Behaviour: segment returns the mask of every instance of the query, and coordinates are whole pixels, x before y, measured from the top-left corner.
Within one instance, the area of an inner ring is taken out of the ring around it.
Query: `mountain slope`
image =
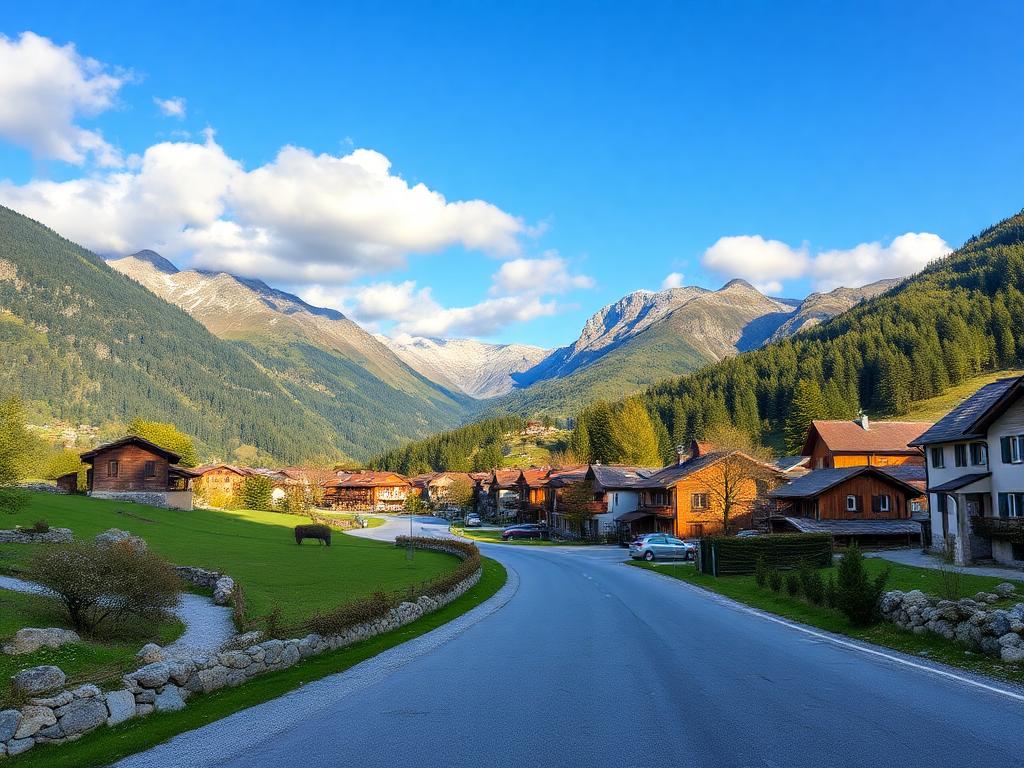
[[[532,368],[544,359],[551,351],[524,344],[491,344],[470,339],[441,339],[418,337],[395,339],[382,336],[379,339],[412,368],[443,387],[460,391],[480,400],[508,393],[516,385],[511,375]]]
[[[840,287],[826,293],[812,293],[805,298],[794,313],[773,333],[771,340],[775,341],[813,327],[851,308],[862,301],[872,298],[902,283],[902,279],[889,279],[879,281],[857,288]]]
[[[135,416],[173,422],[197,438],[204,449],[223,455],[241,445],[255,446],[261,453],[287,461],[340,455],[336,432],[326,420],[305,407],[240,349],[216,338],[191,317],[107,266],[99,257],[70,242],[40,224],[0,206],[0,390],[19,392],[34,412],[77,423],[126,422]]]
[[[269,287],[260,281],[241,278],[229,274],[178,270],[152,250],[108,262],[112,267],[134,279],[159,296],[185,310],[218,337],[237,343],[286,389],[337,428],[340,447],[355,458],[364,458],[396,438],[420,436],[459,424],[469,411],[469,399],[439,386],[410,368],[382,343],[338,311],[311,306],[295,296]]]

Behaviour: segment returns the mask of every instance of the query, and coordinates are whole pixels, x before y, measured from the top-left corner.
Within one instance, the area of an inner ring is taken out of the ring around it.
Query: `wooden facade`
[[[921,494],[914,486],[888,474],[884,470],[866,466],[859,468],[840,468],[828,470],[816,470],[771,493],[775,503],[775,515],[826,521],[833,520],[908,520],[911,516],[910,502]]]
[[[880,467],[908,465],[924,466],[923,451],[908,444],[925,431],[931,424],[924,422],[870,422],[866,416],[854,421],[838,420],[834,421],[816,420],[810,425],[802,454],[810,458],[810,469],[827,469],[857,466],[876,466]]]
[[[408,495],[419,494],[420,490],[415,488],[403,477],[397,473],[365,471],[365,472],[346,473],[324,484],[324,505],[335,509],[353,511],[402,511]]]
[[[195,470],[199,475],[196,490],[209,500],[218,496],[233,497],[239,493],[243,482],[253,472],[243,468],[225,464],[199,467]]]
[[[129,437],[102,446],[82,454],[81,459],[90,466],[88,473],[88,487],[90,492],[118,493],[123,492],[144,492],[159,493],[188,490],[195,472],[175,465],[179,456],[141,438]]]

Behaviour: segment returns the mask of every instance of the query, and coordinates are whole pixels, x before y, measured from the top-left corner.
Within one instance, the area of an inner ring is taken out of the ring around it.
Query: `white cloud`
[[[879,242],[861,243],[849,249],[831,250],[810,254],[806,246],[795,248],[776,240],[766,240],[759,235],[722,237],[705,252],[702,261],[705,267],[723,277],[739,277],[749,280],[764,293],[777,294],[782,293],[784,280],[811,276],[815,290],[826,291],[841,286],[856,287],[882,279],[908,276],[920,270],[931,261],[949,253],[951,249],[940,236],[929,233],[907,233],[896,237],[887,247]]]
[[[526,295],[559,294],[572,290],[592,288],[595,283],[592,277],[581,274],[571,274],[567,263],[564,259],[553,254],[549,254],[542,258],[520,258],[504,262],[492,279],[493,283],[490,289],[491,295]]]
[[[896,236],[887,247],[878,242],[864,243],[847,250],[831,250],[820,253],[814,259],[811,272],[816,290],[825,291],[841,286],[858,286],[888,278],[904,277],[919,271],[932,261],[948,254],[952,249],[940,236],[930,233],[911,233]]]
[[[186,106],[186,100],[182,97],[173,97],[165,99],[154,97],[153,101],[164,116],[182,119],[186,116],[187,109]]]
[[[83,128],[77,122],[80,117],[92,117],[112,108],[119,90],[130,78],[127,74],[113,73],[95,60],[80,56],[73,45],[57,46],[51,40],[26,31],[16,41],[0,35],[0,137],[30,150],[36,157],[56,159],[81,166],[89,156],[101,167],[119,167],[123,162],[120,152],[104,140],[100,132]]]
[[[672,272],[666,276],[662,282],[661,287],[663,290],[677,288],[684,286],[684,275],[679,272]]]

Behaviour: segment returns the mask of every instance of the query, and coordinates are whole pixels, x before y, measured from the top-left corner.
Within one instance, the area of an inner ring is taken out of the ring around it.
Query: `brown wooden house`
[[[238,496],[245,479],[254,473],[251,469],[224,463],[199,466],[194,469],[198,476],[193,483],[193,490],[207,502],[216,506],[218,501],[227,501]]]
[[[178,465],[179,455],[138,436],[128,436],[80,454],[82,461],[88,465],[87,484],[89,495],[99,498],[109,498],[144,503],[178,509],[192,509],[191,481],[198,475],[195,471]]]
[[[419,493],[406,478],[396,473],[365,470],[353,472],[340,472],[337,477],[324,483],[324,505],[335,509],[355,511],[402,511],[408,496]]]
[[[810,457],[810,469],[825,469],[864,465],[879,466],[890,466],[906,464],[925,465],[923,452],[910,444],[933,425],[929,422],[906,422],[884,421],[871,422],[865,414],[855,420],[814,420],[809,428],[802,455]]]
[[[911,520],[911,500],[921,497],[921,489],[898,475],[899,466],[891,471],[873,466],[861,466],[815,470],[769,493],[775,507],[769,520],[773,531],[828,532],[843,540],[859,540],[865,543],[916,542],[920,535],[920,524]]]

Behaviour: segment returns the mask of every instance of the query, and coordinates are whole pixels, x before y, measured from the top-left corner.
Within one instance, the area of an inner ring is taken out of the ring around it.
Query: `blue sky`
[[[1018,39],[1024,7],[1014,3],[650,3],[497,3],[309,4],[178,3],[172,10],[135,4],[37,3],[6,6],[0,25],[10,65],[0,70],[0,199],[101,252],[154,246],[182,264],[244,271],[349,312],[369,327],[390,332],[433,333],[555,346],[572,341],[589,313],[631,290],[680,283],[716,288],[734,275],[785,296],[912,271],[990,223],[1023,208],[1024,59]],[[154,100],[182,99],[181,115],[165,114]],[[26,46],[24,31],[43,39]]]

